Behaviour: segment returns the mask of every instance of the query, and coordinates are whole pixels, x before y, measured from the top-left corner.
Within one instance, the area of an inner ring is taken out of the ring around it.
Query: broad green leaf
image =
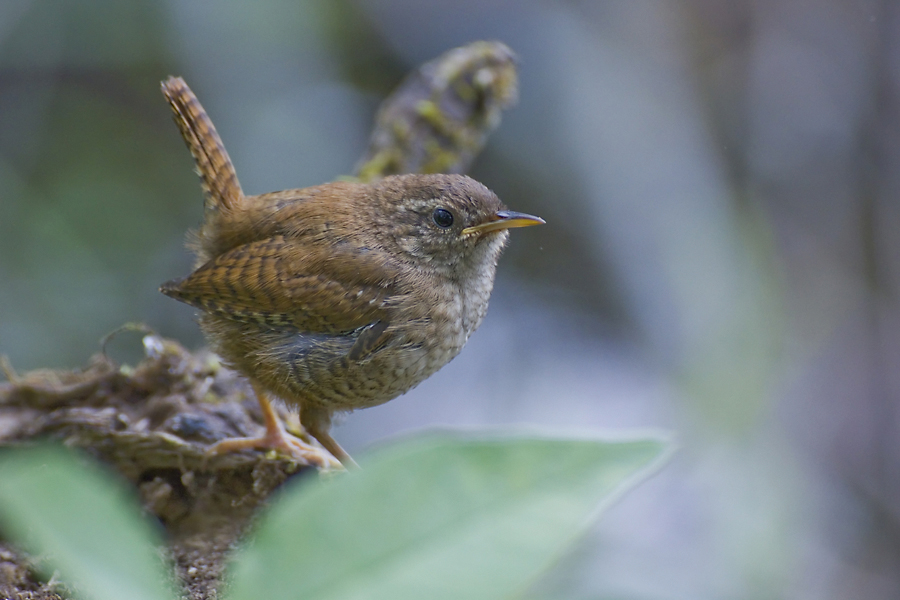
[[[598,514],[600,509],[656,467],[668,452],[668,444],[658,439],[610,442],[519,437],[481,437],[432,434],[386,448],[361,462],[362,469],[327,481],[306,481],[285,492],[263,519],[252,542],[235,556],[231,600],[248,600],[260,598],[335,600],[391,599],[468,600],[508,598],[522,592]]]
[[[58,569],[60,580],[76,590],[79,596],[93,600],[164,600],[176,597],[170,585],[171,577],[164,566],[157,549],[161,544],[159,533],[141,518],[135,497],[109,475],[80,461],[62,448],[46,446],[23,450],[10,450],[0,454],[0,530],[6,538],[19,542],[32,553],[46,558],[51,568]]]

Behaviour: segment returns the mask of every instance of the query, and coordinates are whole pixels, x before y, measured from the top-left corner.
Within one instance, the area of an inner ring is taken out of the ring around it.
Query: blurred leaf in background
[[[509,598],[518,596],[609,502],[654,470],[667,454],[667,444],[658,439],[612,442],[555,439],[516,435],[504,437],[449,434],[427,435],[392,445],[360,462],[364,470],[325,485],[308,486],[282,498],[260,524],[252,543],[235,557],[232,590],[236,600],[288,596],[344,599]]]
[[[250,544],[236,555],[230,588],[222,595],[239,600],[264,597],[369,598],[508,598],[523,590],[609,503],[656,469],[667,456],[670,445],[659,439],[613,442],[543,438],[523,435],[491,436],[432,434],[395,444],[364,460],[364,470],[335,476],[326,481],[306,480],[282,492],[268,513],[262,517]],[[85,466],[59,448],[42,448],[6,452],[0,459],[0,531],[42,557],[79,596],[103,600],[122,598],[161,600],[174,597],[155,547],[162,545],[117,484],[93,467]]]
[[[62,448],[46,446],[5,452],[0,457],[0,531],[5,539],[19,541],[39,562],[46,577],[58,571],[58,578],[79,597],[95,600],[160,600],[174,598],[173,574],[161,558],[162,537],[158,528],[153,526],[140,514],[136,495],[110,473],[102,470],[83,457],[76,458]],[[0,594],[5,588],[6,581],[0,581]]]

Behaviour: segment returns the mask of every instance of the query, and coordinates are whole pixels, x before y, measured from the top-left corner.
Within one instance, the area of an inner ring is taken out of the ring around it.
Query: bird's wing
[[[303,332],[333,334],[347,334],[366,327],[372,332],[362,342],[369,346],[376,342],[380,343],[389,323],[384,307],[394,293],[395,272],[391,266],[371,253],[357,251],[344,255],[336,248],[301,251],[287,243],[284,237],[277,236],[240,246],[218,256],[199,268],[186,278],[164,284],[161,289],[163,293],[215,315],[242,322],[263,324],[275,327],[292,326]]]

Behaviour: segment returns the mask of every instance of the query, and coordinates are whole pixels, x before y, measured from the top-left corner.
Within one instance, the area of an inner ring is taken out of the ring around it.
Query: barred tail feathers
[[[177,125],[195,160],[205,196],[206,209],[215,211],[236,209],[240,205],[243,194],[232,163],[212,122],[192,91],[181,77],[171,77],[161,84],[162,91],[170,105]]]

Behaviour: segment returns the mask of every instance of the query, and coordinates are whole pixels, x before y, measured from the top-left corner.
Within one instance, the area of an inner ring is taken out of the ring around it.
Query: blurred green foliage
[[[57,570],[62,581],[77,597],[95,600],[160,600],[174,597],[173,576],[161,561],[162,534],[159,528],[141,516],[136,494],[110,473],[83,457],[76,457],[61,447],[39,446],[27,449],[6,450],[0,458],[0,529],[5,540],[14,540],[30,551],[47,579]]]
[[[252,540],[236,555],[226,596],[235,600],[296,597],[410,600],[448,598],[495,599],[516,597],[613,500],[656,469],[668,455],[669,444],[658,439],[612,442],[520,436],[488,437],[434,434],[398,443],[362,460],[363,470],[319,480],[305,480],[286,489],[259,522]],[[81,596],[95,600],[160,600],[174,596],[165,586],[170,579],[154,549],[161,544],[116,481],[55,447],[9,451],[0,458],[0,531],[45,558],[45,571],[58,569],[62,580]]]

